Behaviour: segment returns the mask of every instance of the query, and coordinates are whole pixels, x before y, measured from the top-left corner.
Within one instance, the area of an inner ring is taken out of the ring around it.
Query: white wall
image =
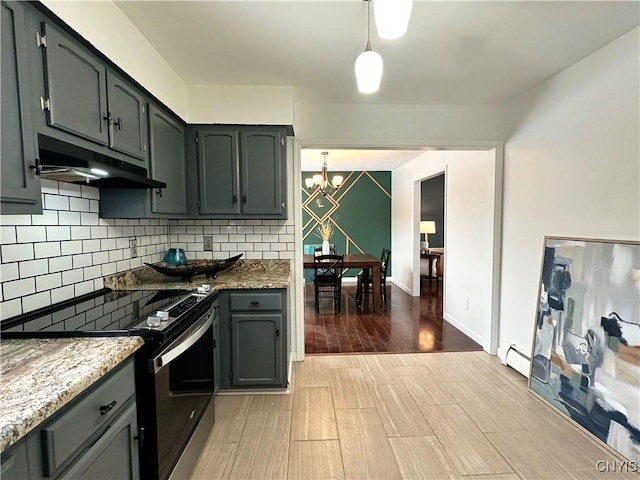
[[[492,286],[494,258],[493,251],[494,242],[495,166],[496,151],[492,149],[487,151],[429,151],[392,172],[392,186],[394,193],[392,200],[392,251],[394,270],[394,282],[413,295],[419,295],[419,253],[420,181],[445,171],[445,269],[446,287],[444,291],[444,318],[489,350],[491,338]],[[469,301],[467,310],[465,299]]]
[[[505,146],[505,156],[502,279],[500,309],[500,344],[514,342],[529,352],[532,342],[544,236],[559,236],[640,240],[640,76],[640,29],[637,28],[550,79],[516,100],[509,107],[508,125],[509,129]]]
[[[116,5],[111,1],[74,1],[42,0],[42,3],[81,35],[102,53],[115,63],[181,117],[187,120],[187,93],[186,86],[180,77],[158,53]]]

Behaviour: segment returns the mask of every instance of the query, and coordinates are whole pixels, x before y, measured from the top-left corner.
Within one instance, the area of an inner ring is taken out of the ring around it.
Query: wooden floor
[[[342,290],[342,302],[340,315],[334,314],[332,301],[328,299],[320,299],[320,315],[315,312],[313,284],[306,284],[305,289],[305,354],[384,352],[402,353],[407,352],[461,351],[483,350],[481,346],[443,319],[442,289],[435,293],[435,284],[430,292],[427,286],[420,297],[412,297],[393,284],[387,284],[388,305],[379,312],[373,312],[372,301],[365,297],[363,304],[359,309],[355,304],[355,285],[343,285]]]
[[[283,395],[244,395],[216,397],[216,422],[193,474],[193,479],[367,479],[454,479],[477,480],[556,479],[638,479],[638,473],[603,473],[597,467],[617,459],[612,453],[531,394],[526,387],[526,379],[484,352],[458,352],[460,353],[308,356],[304,362],[294,363],[291,393]]]

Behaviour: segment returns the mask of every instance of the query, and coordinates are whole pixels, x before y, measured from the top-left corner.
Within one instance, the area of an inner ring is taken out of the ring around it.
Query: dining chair
[[[319,314],[319,302],[320,298],[329,298],[333,299],[334,311],[340,314],[341,302],[341,289],[344,259],[344,255],[327,254],[329,255],[322,255],[314,256],[314,283],[315,303],[316,313]]]
[[[369,290],[372,286],[373,279],[369,269],[362,269],[357,276],[357,283],[355,301],[357,306],[361,305],[365,293],[368,295]],[[381,289],[381,297],[384,305],[387,305],[386,282],[388,266],[389,264],[391,251],[389,249],[383,248],[381,255],[380,278],[376,281],[380,281]]]

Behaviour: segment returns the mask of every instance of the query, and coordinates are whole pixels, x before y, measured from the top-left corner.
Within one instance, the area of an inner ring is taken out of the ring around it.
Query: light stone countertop
[[[85,337],[81,338],[3,339],[0,343],[0,452],[16,442],[127,358],[143,345],[143,339],[139,337]]]
[[[232,289],[264,289],[285,288],[289,287],[291,271],[290,260],[244,260],[240,259],[235,265],[228,269],[217,273],[217,278],[208,278],[204,275],[193,276],[190,282],[183,280],[179,277],[168,277],[147,266],[108,276],[104,278],[104,286],[116,290],[156,290],[179,289],[194,290],[202,284],[209,284],[213,291]]]

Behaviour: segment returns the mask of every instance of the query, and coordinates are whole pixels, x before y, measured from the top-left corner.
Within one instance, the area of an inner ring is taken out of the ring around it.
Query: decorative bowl
[[[160,262],[153,264],[145,262],[146,265],[167,276],[174,277],[181,277],[184,281],[191,281],[192,276],[205,274],[207,278],[216,278],[216,274],[233,266],[243,254],[240,254],[225,260],[189,260],[183,265],[172,265],[165,262]]]

